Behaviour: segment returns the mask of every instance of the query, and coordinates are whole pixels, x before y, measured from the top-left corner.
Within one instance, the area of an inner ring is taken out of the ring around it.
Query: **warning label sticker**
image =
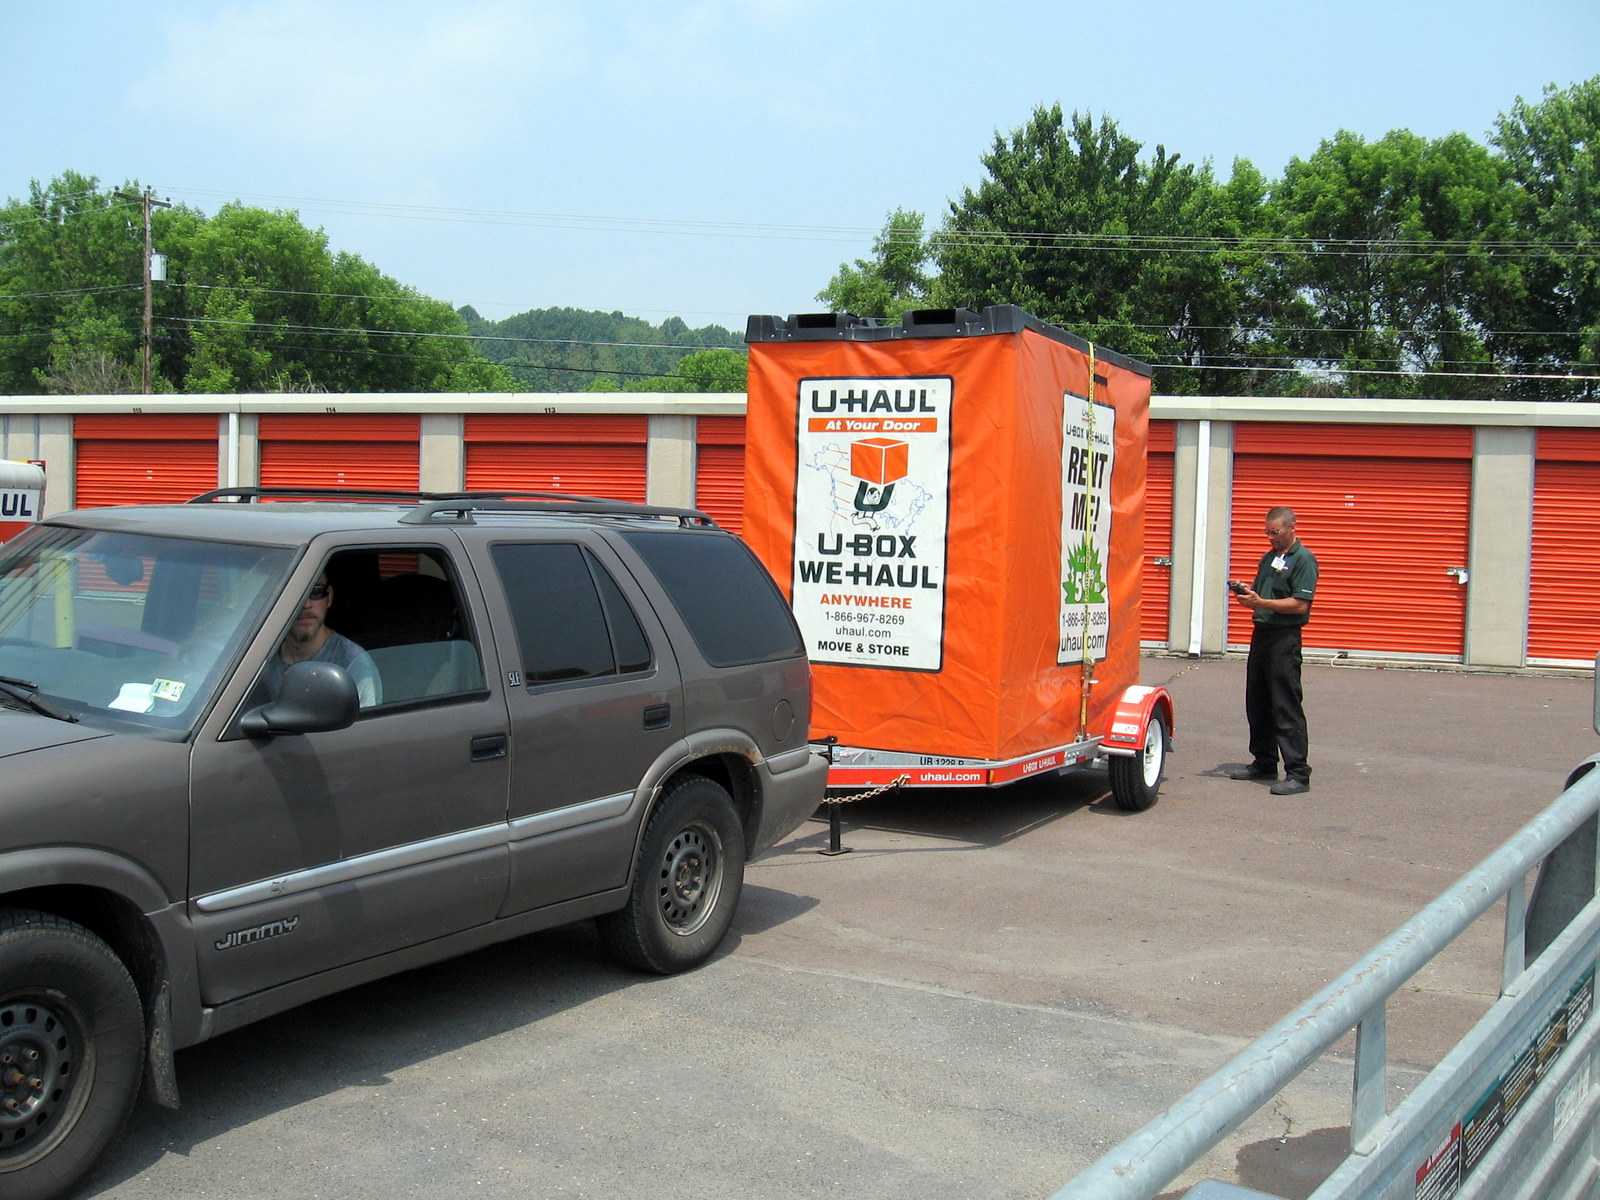
[[[812,662],[931,671],[942,667],[952,388],[950,377],[841,377],[800,381],[792,605]]]
[[[1527,1042],[1518,1047],[1509,1064],[1466,1113],[1453,1138],[1458,1160],[1457,1176],[1468,1179],[1511,1124],[1539,1084],[1549,1073],[1592,1012],[1596,970],[1593,966],[1584,973]],[[1443,1167],[1432,1157],[1417,1170],[1418,1198],[1423,1196],[1424,1175],[1431,1180]],[[1450,1195],[1454,1192],[1430,1192],[1426,1195]],[[1587,1076],[1581,1091],[1587,1091]]]

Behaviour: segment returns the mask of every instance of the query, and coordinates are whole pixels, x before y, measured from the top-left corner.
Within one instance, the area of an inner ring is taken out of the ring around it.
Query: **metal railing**
[[[1600,1021],[1589,1019],[1600,943],[1600,840],[1594,835],[1600,804],[1600,768],[1584,772],[1544,812],[1334,981],[1284,1018],[1179,1102],[1056,1192],[1053,1200],[1148,1200],[1265,1104],[1353,1027],[1357,1032],[1351,1112],[1351,1153],[1313,1195],[1312,1200],[1424,1195],[1430,1171],[1456,1170],[1454,1185],[1440,1184],[1440,1196],[1590,1196],[1596,1173],[1596,1111],[1600,1106],[1600,1062],[1591,1070]],[[1386,1112],[1387,1002],[1412,976],[1503,897],[1507,902],[1499,998],[1487,1014],[1393,1113]],[[1207,1197],[1260,1195],[1207,1182]],[[1549,860],[1529,908],[1527,875]]]

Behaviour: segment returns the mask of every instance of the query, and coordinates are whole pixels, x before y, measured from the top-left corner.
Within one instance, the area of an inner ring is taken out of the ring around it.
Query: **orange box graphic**
[[[874,437],[855,441],[851,446],[851,476],[879,486],[893,483],[905,477],[909,470],[909,444],[902,440],[883,437]]]

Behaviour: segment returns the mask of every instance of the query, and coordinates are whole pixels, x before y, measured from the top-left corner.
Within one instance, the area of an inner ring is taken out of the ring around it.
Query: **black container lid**
[[[1091,348],[1088,340],[1055,325],[1040,320],[1014,304],[988,306],[979,311],[964,308],[911,310],[897,322],[845,313],[798,314],[786,317],[755,315],[748,317],[745,343],[832,341],[887,341],[918,338],[964,337],[1015,334],[1027,329],[1085,353]],[[1095,357],[1148,378],[1153,375],[1153,369],[1145,363],[1096,344]]]

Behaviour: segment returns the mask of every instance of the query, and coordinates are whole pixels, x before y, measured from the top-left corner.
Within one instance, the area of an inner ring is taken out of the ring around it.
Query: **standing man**
[[[1296,536],[1296,515],[1291,508],[1279,506],[1267,512],[1265,534],[1272,548],[1261,558],[1253,585],[1236,590],[1237,602],[1255,612],[1247,669],[1246,706],[1250,737],[1251,765],[1231,772],[1231,778],[1246,780],[1273,780],[1272,795],[1301,795],[1309,790],[1311,769],[1307,761],[1308,733],[1303,705],[1301,630],[1308,620],[1318,576],[1317,560]],[[1285,779],[1276,783],[1279,756],[1285,768]]]

